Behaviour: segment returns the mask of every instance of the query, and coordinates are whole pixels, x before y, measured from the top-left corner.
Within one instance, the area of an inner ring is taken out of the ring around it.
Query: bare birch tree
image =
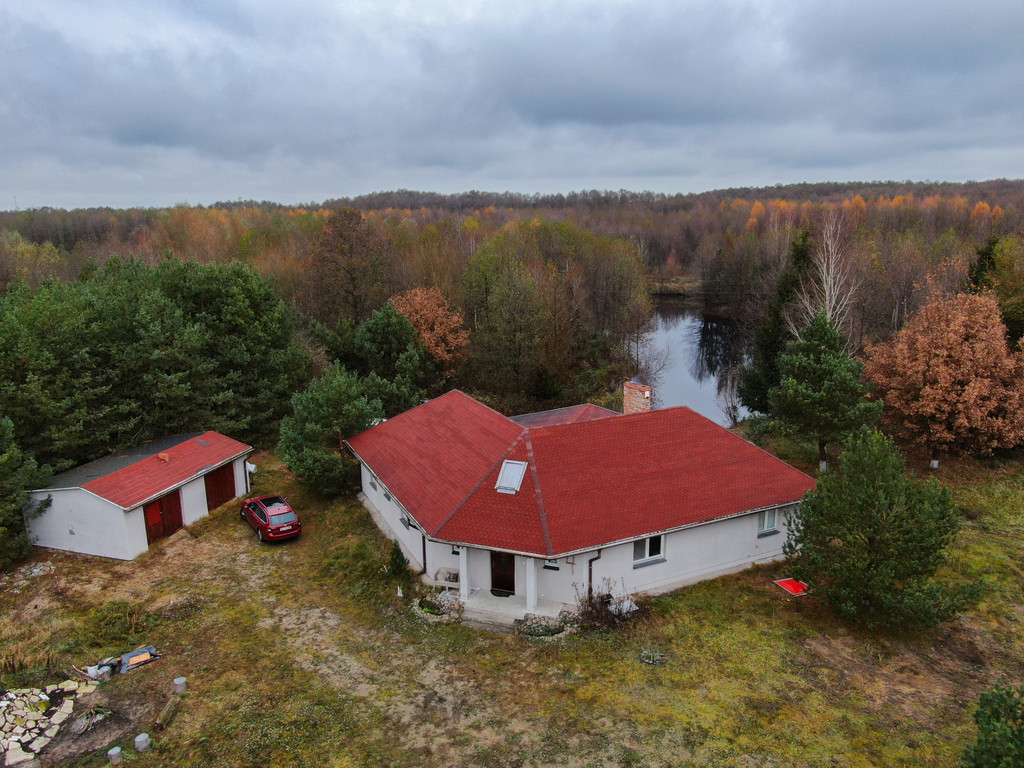
[[[854,345],[851,338],[851,311],[860,283],[854,276],[851,263],[844,246],[844,216],[830,211],[824,218],[819,233],[817,245],[812,255],[812,265],[807,279],[803,280],[792,311],[787,319],[790,332],[798,339],[800,329],[807,326],[818,311],[823,312],[827,319],[843,334],[847,353],[851,352]]]

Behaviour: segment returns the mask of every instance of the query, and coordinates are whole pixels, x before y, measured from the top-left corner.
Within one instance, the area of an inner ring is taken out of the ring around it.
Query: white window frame
[[[778,509],[774,508],[765,510],[758,513],[758,538],[774,535],[779,533],[778,524]]]
[[[633,569],[638,568],[666,561],[665,552],[665,535],[661,534],[636,540],[632,543],[633,547]],[[643,555],[638,558],[638,545],[642,545],[643,549]],[[656,546],[652,547],[652,542],[657,542]]]
[[[525,475],[528,464],[522,461],[504,460],[496,482],[495,488],[499,493],[514,494],[518,492]]]

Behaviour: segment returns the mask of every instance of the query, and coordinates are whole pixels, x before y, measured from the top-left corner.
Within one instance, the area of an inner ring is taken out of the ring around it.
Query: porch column
[[[463,602],[468,599],[470,595],[469,572],[469,548],[464,546],[459,548],[459,592],[460,598]]]
[[[531,613],[535,613],[537,608],[537,559],[530,557],[525,558],[526,566],[526,612]]]

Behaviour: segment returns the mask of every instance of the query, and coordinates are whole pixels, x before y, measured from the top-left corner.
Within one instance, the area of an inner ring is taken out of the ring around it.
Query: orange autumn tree
[[[461,316],[454,310],[437,287],[417,287],[392,297],[392,306],[409,320],[428,353],[439,365],[447,377],[465,360],[470,333],[464,328]]]
[[[996,449],[1016,446],[1024,437],[1024,390],[1019,379],[1024,369],[1021,353],[1010,353],[997,301],[989,295],[960,295],[928,301],[890,341],[868,348],[865,375],[876,387],[875,396],[883,400],[886,408],[881,423],[899,438],[924,446],[931,451],[933,468],[937,468],[939,452],[991,454]]]

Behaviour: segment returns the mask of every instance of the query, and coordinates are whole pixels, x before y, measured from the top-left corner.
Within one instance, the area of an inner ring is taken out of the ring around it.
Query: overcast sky
[[[1019,0],[905,2],[901,0],[650,0],[520,0],[510,3],[470,0],[236,0],[10,0],[0,8],[0,207],[159,206],[241,199],[305,202],[385,190],[563,192],[588,188],[679,192],[821,180],[959,180],[1024,177],[1024,3]]]

